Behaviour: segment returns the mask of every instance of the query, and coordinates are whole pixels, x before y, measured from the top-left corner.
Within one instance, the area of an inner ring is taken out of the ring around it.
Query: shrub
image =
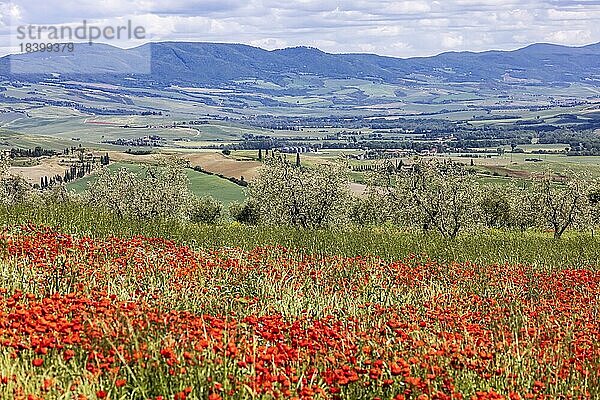
[[[210,224],[215,223],[222,217],[223,205],[210,196],[203,196],[205,197],[193,199],[189,214],[190,221],[196,223],[203,223]]]
[[[260,220],[260,211],[258,206],[255,202],[251,201],[247,201],[243,203],[235,202],[231,203],[228,208],[229,214],[235,221],[248,225],[257,225]]]
[[[514,220],[511,197],[516,195],[516,191],[510,190],[513,188],[508,188],[489,185],[482,189],[479,201],[479,205],[481,212],[482,221],[485,226],[491,228],[507,228],[512,226]]]

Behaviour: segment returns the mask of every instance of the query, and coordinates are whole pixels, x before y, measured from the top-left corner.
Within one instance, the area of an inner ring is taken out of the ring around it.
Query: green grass
[[[231,182],[217,176],[209,175],[192,170],[187,170],[187,174],[190,182],[192,192],[198,196],[210,195],[217,200],[225,204],[229,204],[233,202],[242,202],[246,199],[245,191],[243,188]]]
[[[238,224],[202,225],[169,221],[138,221],[118,218],[110,213],[91,209],[74,204],[59,204],[40,207],[22,206],[10,209],[0,208],[0,225],[14,225],[31,223],[56,227],[67,233],[100,237],[113,235],[127,237],[140,234],[151,237],[163,237],[198,248],[240,247],[246,249],[267,245],[280,245],[294,249],[300,249],[311,254],[324,254],[346,256],[376,255],[389,260],[402,259],[412,254],[425,255],[440,261],[469,261],[482,264],[524,263],[550,267],[563,266],[583,267],[600,264],[600,239],[587,232],[570,232],[557,241],[548,233],[533,231],[528,232],[484,230],[464,234],[455,240],[445,239],[435,235],[424,235],[391,227],[374,228],[364,227],[343,227],[315,230],[304,230],[291,227],[267,226],[242,226]]]
[[[96,175],[90,175],[83,178],[67,184],[67,189],[74,192],[81,193],[87,188],[89,183],[96,180]],[[137,172],[141,171],[143,167],[139,164],[127,163],[116,162],[111,164],[108,168],[111,171],[117,171],[122,168],[125,168],[132,172]]]
[[[200,197],[209,195],[224,204],[229,204],[236,201],[241,202],[245,200],[245,192],[243,188],[227,180],[217,176],[204,174],[190,169],[186,170],[190,184],[190,188],[194,194]],[[67,186],[68,190],[80,193],[85,190],[90,182],[96,179],[95,175],[91,175],[70,183]],[[143,166],[139,164],[129,163],[115,162],[108,167],[111,171],[115,171],[121,168],[125,168],[133,172],[138,172],[142,170]]]

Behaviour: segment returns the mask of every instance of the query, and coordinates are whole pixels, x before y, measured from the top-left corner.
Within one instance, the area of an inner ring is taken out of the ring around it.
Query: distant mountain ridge
[[[357,78],[390,83],[408,80],[420,81],[426,79],[449,83],[472,82],[491,84],[509,84],[513,83],[546,85],[582,82],[600,86],[600,43],[579,47],[570,47],[548,44],[536,44],[514,51],[450,52],[431,57],[397,58],[366,54],[330,54],[314,48],[298,47],[270,51],[248,45],[193,42],[161,42],[148,44],[132,49],[123,49],[101,44],[78,44],[74,53],[33,53],[0,57],[0,79],[37,81],[56,78],[53,72],[62,71],[60,78],[113,83],[128,82],[133,85],[205,85],[214,86],[246,80],[260,80],[286,86],[298,75],[313,76],[317,79]],[[11,74],[11,62],[23,71],[46,72],[27,74]]]

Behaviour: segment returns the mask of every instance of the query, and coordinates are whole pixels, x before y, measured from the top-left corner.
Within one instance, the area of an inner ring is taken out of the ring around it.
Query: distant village
[[[125,139],[121,138],[113,140],[109,140],[103,141],[103,143],[121,146],[140,147],[164,147],[166,144],[166,140],[160,136],[156,135],[150,135],[142,137],[130,139]]]

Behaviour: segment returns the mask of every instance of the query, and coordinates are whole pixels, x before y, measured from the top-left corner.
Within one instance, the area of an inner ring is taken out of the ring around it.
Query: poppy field
[[[95,238],[68,234],[37,225],[7,227],[0,235],[0,398],[7,399],[328,399],[600,399],[600,270],[596,267],[520,264],[484,264],[435,261],[421,255],[390,261],[374,256],[341,257],[269,245],[249,250],[224,246],[212,250],[190,247],[164,239],[143,237]]]

